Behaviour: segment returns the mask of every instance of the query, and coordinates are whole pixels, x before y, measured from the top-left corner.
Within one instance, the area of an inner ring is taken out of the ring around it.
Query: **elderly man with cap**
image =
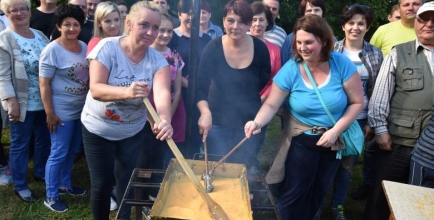
[[[416,40],[397,45],[393,48],[385,59],[380,70],[369,106],[368,118],[370,127],[375,128],[376,138],[379,148],[375,160],[374,182],[373,189],[367,203],[365,213],[365,219],[374,220],[387,220],[390,212],[381,184],[381,180],[387,180],[404,183],[409,182],[410,164],[411,154],[417,141],[429,123],[434,90],[433,85],[433,67],[432,52],[434,48],[434,2],[429,2],[420,7],[417,12],[414,27],[416,35]]]
[[[409,184],[427,187],[434,188],[434,120],[434,104],[431,111],[431,118],[428,127],[424,131],[420,138],[419,138],[414,150],[413,151],[411,161],[410,168]],[[430,48],[434,47],[433,33],[434,19],[434,3],[430,2],[431,4],[427,3],[427,10],[417,18],[423,23],[426,23],[424,32],[425,38],[423,39],[431,39],[423,44]],[[429,30],[428,27],[432,27]]]

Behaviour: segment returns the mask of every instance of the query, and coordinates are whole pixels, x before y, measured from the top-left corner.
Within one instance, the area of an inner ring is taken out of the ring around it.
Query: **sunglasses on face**
[[[416,19],[419,23],[423,24],[427,24],[430,20],[434,25],[434,17],[427,18],[417,17]]]

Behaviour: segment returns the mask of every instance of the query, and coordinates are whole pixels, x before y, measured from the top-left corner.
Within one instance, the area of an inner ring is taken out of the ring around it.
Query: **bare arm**
[[[184,88],[188,88],[188,78],[181,76],[182,87]]]
[[[170,69],[168,65],[155,73],[153,80],[154,101],[155,103],[157,113],[162,122],[159,124],[154,126],[154,130],[157,134],[157,138],[161,140],[172,137],[173,131],[171,124],[171,117],[172,119],[171,110],[171,100],[170,85],[171,81],[170,76]]]
[[[264,125],[268,124],[272,118],[279,109],[284,100],[284,99],[288,97],[289,92],[281,89],[274,83],[273,83],[271,88],[271,92],[260,109],[255,118],[254,121],[250,121],[246,123],[245,128],[245,133],[248,138],[253,134],[258,134],[261,130],[260,128]]]
[[[208,133],[212,126],[212,114],[209,108],[208,102],[204,100],[202,100],[197,103],[197,107],[198,107],[200,113],[200,117],[198,123],[199,129],[199,133],[203,135],[202,141],[205,142],[207,137]]]
[[[57,124],[59,124],[63,126],[63,123],[57,115],[55,114],[52,99],[52,94],[50,84],[52,78],[39,77],[39,82],[41,97],[45,111],[47,116],[46,121],[48,128],[50,132],[56,132],[56,128]]]
[[[363,91],[360,78],[358,73],[354,72],[350,79],[343,84],[343,88],[348,98],[348,106],[345,112],[342,116],[336,123],[333,128],[324,133],[320,139],[317,143],[318,146],[330,147],[334,144],[341,133],[346,130],[351,123],[356,119],[363,107],[364,100],[363,97]]]
[[[143,82],[134,82],[128,87],[123,87],[108,85],[109,74],[109,70],[100,62],[96,60],[91,60],[89,70],[89,85],[92,97],[96,100],[105,102],[122,100],[126,99],[143,98],[148,95],[149,91],[148,92],[147,84]]]

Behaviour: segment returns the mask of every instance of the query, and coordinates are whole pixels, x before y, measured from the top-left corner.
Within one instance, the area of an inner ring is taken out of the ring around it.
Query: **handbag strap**
[[[304,63],[302,63],[306,73],[320,101],[322,106],[327,114],[329,118],[333,123],[334,124],[336,124],[336,121],[331,114],[326,105],[323,99],[315,82],[305,61],[302,62]]]

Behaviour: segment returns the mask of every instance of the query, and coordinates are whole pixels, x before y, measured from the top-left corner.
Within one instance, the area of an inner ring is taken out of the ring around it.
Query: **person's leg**
[[[363,162],[363,184],[372,186],[373,184],[374,169],[375,159],[375,155],[378,150],[378,145],[374,138],[373,140],[367,143],[365,148]]]
[[[312,189],[315,179],[315,173],[317,172],[319,157],[319,151],[315,150],[312,146],[315,146],[316,141],[318,141],[320,136],[301,134],[301,135],[294,137],[291,142],[291,146],[289,150],[285,164],[285,177],[279,196],[280,196],[277,203],[278,212],[282,219],[290,219],[305,220],[309,219],[310,202],[312,195]]]
[[[0,185],[8,185],[12,183],[12,177],[10,167],[8,163],[8,159],[3,147],[3,145],[0,141]],[[3,122],[3,116],[5,113],[2,107],[0,106],[1,117],[0,118],[0,135],[2,134]]]
[[[141,147],[145,147],[147,145],[146,141],[145,128],[143,128],[140,132],[133,136],[129,138],[121,140],[116,148],[116,153],[115,168],[114,172],[116,180],[116,191],[118,203],[120,205],[123,198],[128,184],[133,171],[136,166],[137,162],[138,152]],[[123,204],[117,216],[121,219],[130,219],[131,206]]]
[[[421,186],[430,188],[434,188],[434,170],[428,168],[421,165],[412,158],[411,161],[410,170],[409,181],[408,183],[412,185]]]
[[[339,167],[337,172],[334,178],[333,185],[333,192],[331,208],[336,208],[340,205],[343,205],[346,199],[351,180],[351,175],[341,164]],[[358,156],[349,156],[348,160],[349,159],[352,162],[353,166],[357,163]]]
[[[208,134],[206,142],[207,142],[207,148],[208,154],[212,155],[208,158],[215,158],[220,156],[220,158],[225,155],[230,151],[232,146],[230,141],[232,136],[231,132],[228,128],[221,126],[217,125],[213,125]]]
[[[136,167],[144,169],[163,169],[164,158],[163,149],[167,147],[162,145],[167,141],[163,142],[157,139],[151,128],[150,124],[147,122],[143,131],[145,138],[145,145],[140,146],[137,161]],[[144,191],[144,198],[148,198],[148,194],[149,195],[156,197],[158,193],[158,188],[150,188],[145,190]],[[155,176],[157,175],[152,175],[150,179],[146,179],[146,182],[155,183],[162,182],[162,179],[156,179]]]
[[[161,165],[163,163],[162,156],[160,153],[161,144],[160,140],[156,139],[156,135],[153,132],[149,123],[150,122],[147,122],[144,129],[143,130],[146,145],[142,146],[140,146],[138,153],[138,157],[136,167],[139,168],[146,169],[150,169],[152,166],[152,169],[162,169],[162,165],[157,168],[156,167],[158,163],[158,161],[161,161]]]
[[[375,140],[375,139],[372,140],[366,143],[363,156],[363,184],[359,186],[358,187],[355,192],[354,192],[350,195],[352,199],[357,200],[363,199],[367,197],[370,193],[372,190],[374,174],[375,160],[375,155],[378,150],[378,146]]]
[[[245,164],[249,172],[254,175],[259,175],[257,168],[259,163],[257,159],[257,151],[260,140],[265,138],[265,132],[263,129],[262,132],[258,134],[254,135],[249,138],[229,157],[227,161],[229,162],[236,163]],[[226,153],[233,149],[237,144],[245,138],[245,134],[243,129],[243,125],[233,126],[235,127],[227,128],[230,132],[232,137],[228,140],[229,146],[228,145],[229,150]],[[254,170],[256,171],[252,171],[252,167]]]
[[[41,179],[45,177],[45,169],[47,160],[50,153],[50,134],[46,122],[46,116],[45,111],[35,111],[34,131],[34,135],[35,139],[33,159],[34,165],[34,176]]]
[[[336,159],[336,151],[333,151],[329,148],[320,148],[320,153],[317,171],[315,175],[315,181],[313,187],[312,199],[310,205],[309,219],[312,219],[317,213],[324,201],[326,195],[335,176],[337,176],[337,170],[340,168],[341,160]],[[347,171],[348,175],[347,177],[349,182],[350,176]],[[346,191],[344,191],[344,192],[346,196]]]
[[[66,159],[69,155],[68,154],[70,146],[70,142],[74,131],[74,121],[63,121],[64,126],[58,125],[55,132],[50,132],[51,140],[51,148],[50,155],[47,161],[45,174],[46,190],[46,197],[50,198],[54,198],[59,197],[59,189],[61,181],[61,172],[64,166]]]
[[[379,150],[376,154],[375,162],[374,183],[372,191],[368,198],[368,200],[365,209],[365,219],[374,220],[379,220],[388,219],[390,212],[388,204],[381,183],[384,180],[386,180],[403,183],[408,183],[409,174],[410,170],[410,166],[411,152],[413,148],[396,144],[392,144],[392,151],[387,151]]]
[[[7,159],[3,146],[3,145],[0,141],[0,168],[7,165],[8,163],[7,164]],[[2,133],[3,125],[3,121],[1,116],[0,118],[0,136]],[[0,105],[0,111],[4,111],[2,107]]]
[[[32,130],[34,123],[35,116],[35,112],[27,112],[25,122],[20,122],[10,123],[10,147],[9,152],[10,166],[12,171],[12,175],[14,183],[14,187],[15,191],[20,191],[29,189],[27,184],[26,177],[28,167],[29,153],[29,142],[32,135]]]
[[[94,134],[90,132],[82,125],[82,131],[84,147],[90,175],[91,183],[91,207],[93,219],[102,219],[104,220],[109,219],[110,203],[110,197],[114,181],[113,177],[115,156],[116,142],[110,141]]]
[[[66,134],[69,141],[69,146],[68,150],[62,169],[60,176],[60,187],[77,189],[78,196],[79,195],[85,194],[85,190],[72,187],[71,175],[75,156],[79,148],[82,143],[82,125],[80,119],[79,119],[68,122],[72,124],[71,130],[69,134]]]

